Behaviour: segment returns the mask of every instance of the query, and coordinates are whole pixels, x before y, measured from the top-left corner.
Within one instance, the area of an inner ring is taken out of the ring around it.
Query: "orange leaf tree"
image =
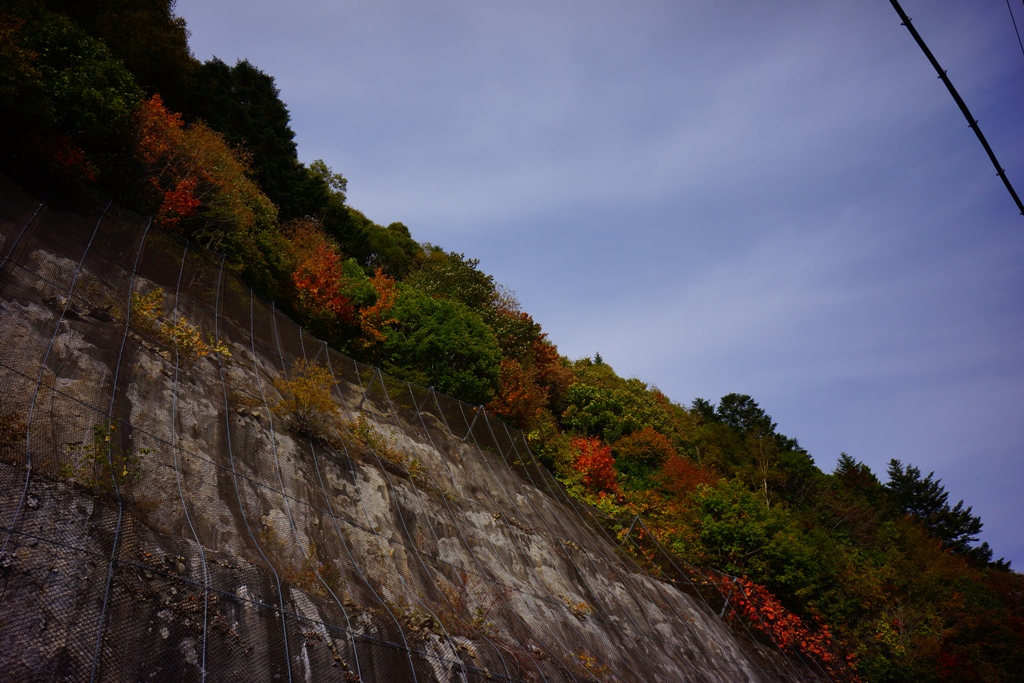
[[[524,366],[519,360],[504,358],[500,362],[499,383],[495,398],[487,406],[489,411],[512,422],[522,429],[530,430],[544,413],[547,401],[547,388],[539,385],[535,366],[531,365]]]
[[[602,442],[599,438],[589,437],[572,438],[571,445],[577,454],[573,466],[576,473],[580,476],[582,483],[591,493],[601,497],[611,494],[616,496],[621,493],[617,479],[611,448]]]
[[[369,348],[385,341],[387,335],[386,327],[399,321],[390,315],[397,298],[396,281],[385,273],[381,267],[377,267],[374,276],[369,280],[375,294],[374,303],[363,308],[360,313],[360,325],[362,333],[361,345],[365,348]]]
[[[229,146],[221,135],[200,122],[185,127],[181,115],[166,108],[157,93],[141,103],[135,118],[135,157],[143,167],[149,202],[158,222],[202,243],[207,248],[223,251],[264,294],[276,295],[279,282],[285,277],[284,255],[287,249],[277,225],[277,209],[250,177],[247,160]]]

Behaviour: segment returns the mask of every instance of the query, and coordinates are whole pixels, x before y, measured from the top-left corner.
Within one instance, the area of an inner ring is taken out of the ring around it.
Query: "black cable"
[[[969,125],[974,131],[996,169],[999,175],[1022,215],[1024,215],[1024,205],[1005,174],[1005,170],[1001,167],[992,150],[976,121],[971,114],[965,103],[936,59],[912,24],[910,19],[896,0],[889,0],[901,19],[938,74],[966,118]]]
[[[1022,50],[1022,54],[1024,54],[1024,43],[1021,39],[1020,33],[1016,24],[1013,12],[1009,0],[1006,0],[1007,5],[1019,44]]]

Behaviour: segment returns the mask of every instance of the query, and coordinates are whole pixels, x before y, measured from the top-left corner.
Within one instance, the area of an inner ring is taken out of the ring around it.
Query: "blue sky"
[[[178,0],[197,58],[248,59],[274,77],[290,110],[302,161],[321,158],[349,179],[349,202],[379,223],[404,222],[416,237],[480,259],[482,269],[513,290],[566,356],[601,354],[621,374],[654,383],[679,403],[748,392],[830,472],[841,450],[867,463],[883,478],[888,458],[899,458],[940,476],[954,501],[963,498],[985,522],[984,540],[1024,570],[1024,222],[977,140],[889,2],[742,2],[410,0],[341,1]],[[1024,192],[1024,59],[1005,1],[905,0],[904,8],[964,98],[1019,192]],[[1018,25],[1024,27],[1024,3],[1014,2]]]

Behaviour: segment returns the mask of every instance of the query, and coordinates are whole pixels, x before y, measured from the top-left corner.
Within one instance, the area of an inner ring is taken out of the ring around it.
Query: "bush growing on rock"
[[[313,362],[298,360],[293,367],[291,380],[283,377],[275,380],[275,386],[282,395],[282,399],[273,408],[274,413],[284,419],[288,427],[298,433],[317,439],[327,440],[334,431],[335,423],[340,417],[339,410],[331,395],[333,379],[328,369]]]

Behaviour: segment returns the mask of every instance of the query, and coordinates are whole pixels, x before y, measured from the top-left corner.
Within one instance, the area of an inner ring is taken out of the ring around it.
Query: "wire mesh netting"
[[[114,207],[67,203],[57,191],[40,199],[0,176],[0,670],[4,681],[274,680],[405,681],[814,681],[830,679],[819,663],[778,654],[776,643],[756,629],[736,634],[719,618],[730,613],[729,580],[689,568],[660,547],[639,519],[617,538],[595,511],[573,499],[534,458],[522,434],[478,408],[396,379],[327,348],[233,276],[220,258],[150,226],[150,221]],[[301,380],[327,377],[328,402],[308,414],[299,410]]]

